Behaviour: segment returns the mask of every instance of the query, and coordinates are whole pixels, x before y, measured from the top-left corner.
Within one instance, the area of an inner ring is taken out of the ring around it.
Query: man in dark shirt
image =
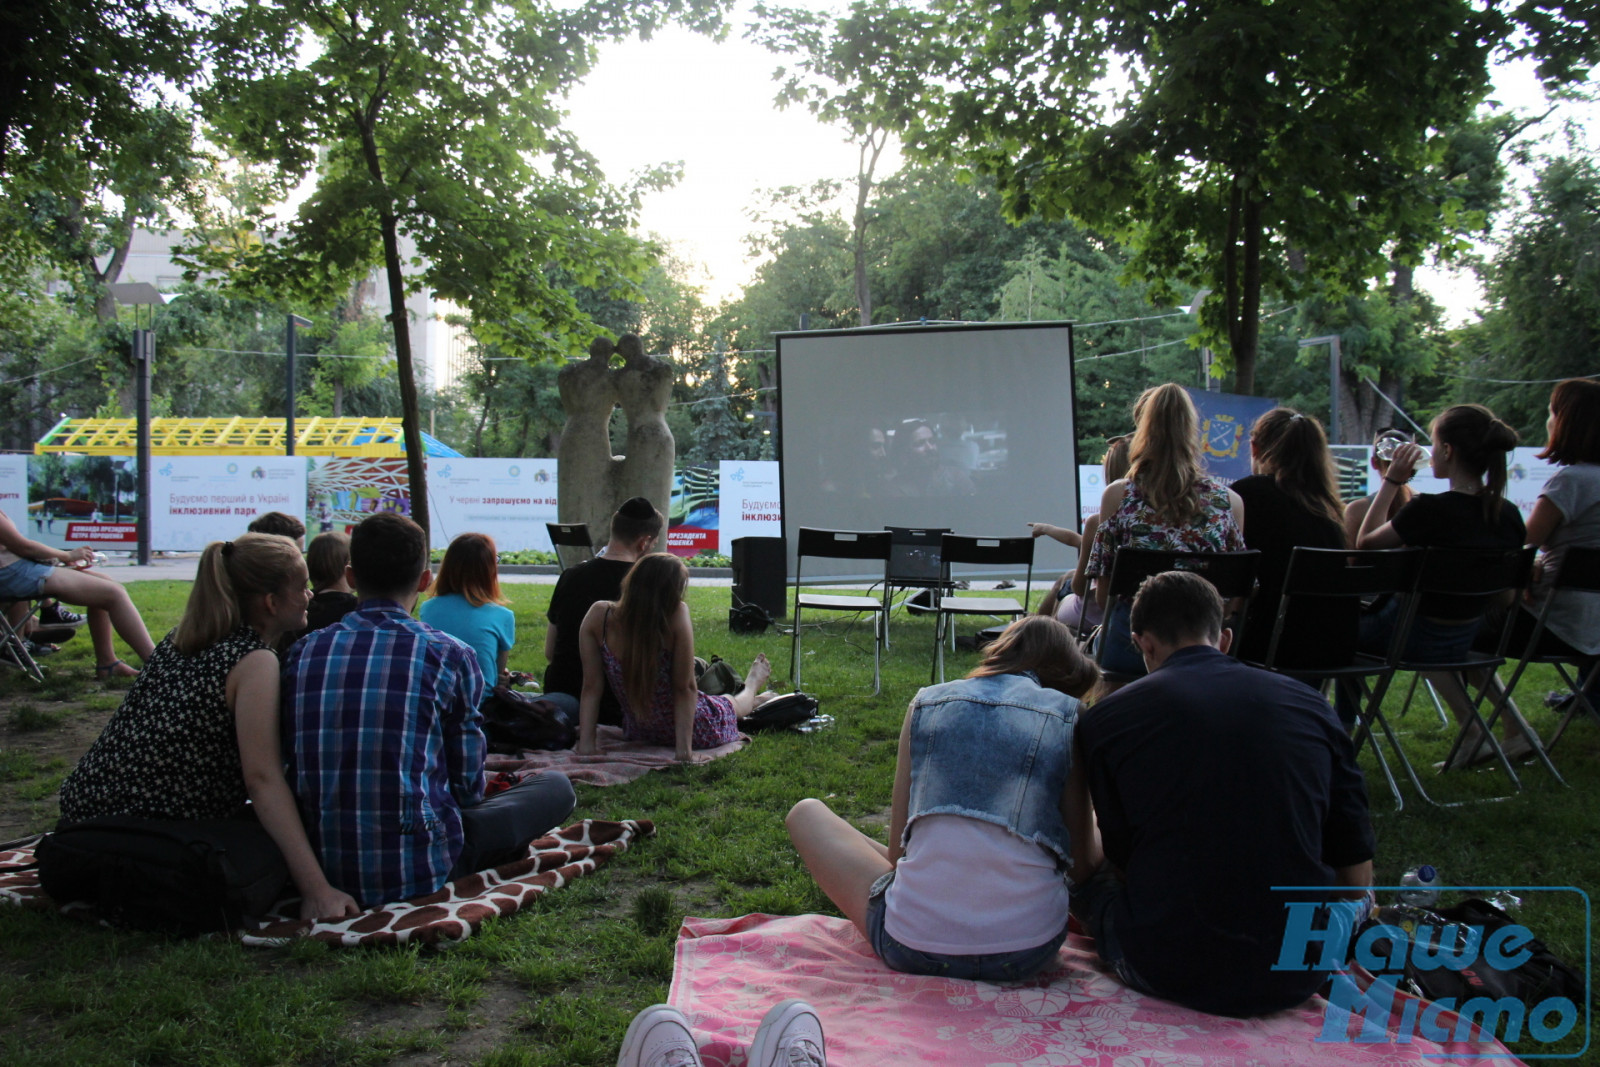
[[[1131,631],[1151,673],[1083,711],[1076,729],[1077,758],[1083,761],[1105,851],[1097,872],[1072,889],[1072,909],[1095,936],[1099,954],[1131,986],[1199,1010],[1224,1015],[1251,1015],[1295,1006],[1317,991],[1327,972],[1277,969],[1289,902],[1363,896],[1370,883],[1374,843],[1363,780],[1351,742],[1319,693],[1298,681],[1248,667],[1226,655],[1232,634],[1223,628],[1223,603],[1211,584],[1191,573],[1170,572],[1147,579],[1132,605]],[[1340,892],[1291,894],[1273,887],[1349,887]]]
[[[644,497],[635,497],[625,502],[612,517],[608,542],[602,555],[565,570],[558,579],[547,614],[549,624],[543,649],[548,663],[544,676],[544,696],[577,722],[583,678],[578,636],[582,621],[593,603],[604,600],[619,600],[622,582],[638,558],[652,551],[666,523],[663,515]],[[622,721],[620,705],[607,684],[602,696],[599,723],[619,726]]]

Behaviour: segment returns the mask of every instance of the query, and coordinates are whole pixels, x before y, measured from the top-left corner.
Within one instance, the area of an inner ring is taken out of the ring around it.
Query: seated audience
[[[296,543],[297,547],[304,548],[305,527],[302,521],[295,517],[282,512],[272,511],[257,516],[247,527],[249,532],[272,534],[287,537]]]
[[[1100,605],[1092,600],[1086,603],[1087,579],[1084,568],[1087,553],[1082,552],[1082,545],[1092,544],[1099,525],[1099,515],[1097,511],[1086,518],[1081,536],[1073,530],[1042,523],[1029,523],[1033,536],[1047,536],[1080,551],[1073,570],[1061,576],[1042,600],[1038,610],[1039,614],[1052,616],[1070,627],[1086,629],[1101,624],[1103,613]],[[1103,482],[1107,485],[1125,477],[1128,469],[1129,437],[1119,436],[1108,439],[1108,448],[1102,460]]]
[[[500,590],[498,578],[498,554],[493,538],[479,533],[465,533],[456,537],[448,547],[428,599],[422,605],[420,617],[423,622],[466,643],[475,653],[487,690],[499,683],[506,671],[509,653],[515,642],[515,618]]]
[[[1380,490],[1364,518],[1356,543],[1359,549],[1382,549],[1406,546],[1481,549],[1515,549],[1525,544],[1525,525],[1517,508],[1504,500],[1507,471],[1506,457],[1517,443],[1517,432],[1482,405],[1453,405],[1438,416],[1431,426],[1431,465],[1434,476],[1451,483],[1448,493],[1418,495],[1385,522],[1391,501],[1411,478],[1425,452],[1412,442],[1397,446]],[[1433,594],[1423,598],[1413,622],[1404,657],[1415,662],[1448,662],[1467,655],[1486,609],[1480,598]],[[1387,654],[1403,607],[1400,598],[1390,598],[1361,618],[1359,641],[1363,652]],[[1470,698],[1454,675],[1440,672],[1427,675],[1439,694],[1459,719],[1467,718]],[[1492,756],[1486,743],[1480,751],[1464,746],[1456,757],[1461,764]],[[1355,713],[1353,696],[1340,686],[1341,718],[1353,723]],[[1512,730],[1511,715],[1506,716],[1506,730]]]
[[[0,600],[22,600],[45,596],[88,609],[88,626],[96,660],[95,673],[98,678],[135,677],[140,673],[117,656],[113,642],[113,632],[123,640],[143,662],[148,660],[155,647],[138,612],[124,586],[104,574],[90,569],[95,554],[91,548],[56,549],[28,538],[4,514],[0,512]]]
[[[590,756],[599,752],[596,736],[603,680],[608,680],[621,705],[625,739],[675,748],[678,760],[689,761],[693,749],[716,748],[738,738],[738,719],[747,715],[764,699],[763,689],[772,669],[764,655],[758,655],[739,692],[731,696],[706,695],[697,689],[693,630],[684,594],[688,581],[688,566],[676,556],[659,553],[644,555],[625,576],[618,601],[599,601],[590,608],[578,632],[584,669],[577,754]]]
[[[1025,979],[1054,962],[1068,931],[1068,865],[1091,861],[1094,830],[1081,772],[1071,759],[1072,736],[1084,696],[1098,681],[1098,670],[1081,654],[1071,631],[1053,618],[1031,615],[1013,623],[985,649],[982,662],[967,678],[923,688],[911,702],[900,737],[887,847],[860,832],[817,799],[802,799],[790,812],[786,822],[797,851],[820,887],[861,932],[886,965],[899,972],[981,981]]]
[[[164,638],[104,730],[63,783],[60,792],[61,822],[66,825],[109,814],[168,820],[257,819],[279,847],[301,896],[303,918],[337,918],[356,913],[355,901],[329,884],[310,845],[285,779],[280,752],[278,658],[272,650],[280,635],[303,624],[307,600],[306,571],[299,549],[288,538],[247,533],[234,542],[213,542],[203,551],[185,611],[176,629]]]
[[[616,601],[621,595],[622,582],[636,560],[652,551],[665,526],[665,518],[642,496],[627,500],[611,518],[608,541],[601,555],[566,569],[558,579],[547,614],[549,625],[545,634],[544,653],[548,664],[543,678],[544,696],[576,721],[584,680],[584,669],[579,647],[578,631],[591,606],[598,601]],[[602,685],[598,722],[607,725],[622,725],[622,711],[616,695],[607,683]]]
[[[1242,1017],[1295,1006],[1316,992],[1328,975],[1318,970],[1274,970],[1284,937],[1287,895],[1274,886],[1349,886],[1340,896],[1362,897],[1370,884],[1374,842],[1363,781],[1350,740],[1321,696],[1301,682],[1246,666],[1226,654],[1232,634],[1223,628],[1223,604],[1214,587],[1196,574],[1173,571],[1147,578],[1134,601],[1130,628],[1150,673],[1083,711],[1076,728],[1077,761],[1085,770],[1105,856],[1092,877],[1072,883],[1071,908],[1095,939],[1097,952],[1130,987],[1205,1012]]]
[[[1341,549],[1346,547],[1334,462],[1319,421],[1287,407],[1277,407],[1260,416],[1252,428],[1250,444],[1252,474],[1234,483],[1233,490],[1244,503],[1243,537],[1247,548],[1260,551],[1256,594],[1251,600],[1239,655],[1257,663],[1266,658],[1291,557],[1294,547]],[[1350,598],[1299,598],[1291,604],[1277,654],[1278,666],[1325,665],[1348,662],[1355,652],[1358,604]]]
[[[1382,479],[1389,470],[1394,449],[1400,445],[1411,441],[1410,435],[1396,429],[1387,429],[1376,435],[1369,463]],[[1364,519],[1377,494],[1373,493],[1351,502],[1344,508],[1345,547],[1354,548]],[[1414,494],[1409,486],[1400,486],[1391,498],[1384,521],[1392,520],[1395,514],[1411,500]]]
[[[1135,426],[1127,478],[1108,484],[1099,507],[1100,520],[1083,572],[1094,581],[1096,602],[1105,607],[1117,550],[1124,547],[1189,552],[1227,552],[1243,550],[1244,507],[1240,497],[1220,481],[1204,474],[1200,462],[1198,417],[1191,398],[1181,386],[1171,383],[1146,389],[1132,407]],[[1100,661],[1107,671],[1125,675],[1142,675],[1145,666],[1129,636],[1129,606],[1122,602],[1109,612],[1099,638],[1105,649]]]
[[[306,560],[313,596],[307,610],[307,625],[293,636],[297,639],[332,624],[357,607],[358,601],[348,581],[347,569],[349,561],[349,535],[336,532],[325,532],[312,539],[306,551]]]
[[[284,710],[288,773],[311,844],[331,882],[368,907],[434,892],[451,880],[522,857],[531,841],[562,823],[576,804],[572,787],[562,774],[545,771],[485,800],[485,742],[478,710],[485,688],[476,656],[464,643],[410,617],[417,598],[431,583],[426,533],[406,516],[385,512],[365,519],[351,534],[349,566],[361,605],[342,619],[294,645],[284,666]]]

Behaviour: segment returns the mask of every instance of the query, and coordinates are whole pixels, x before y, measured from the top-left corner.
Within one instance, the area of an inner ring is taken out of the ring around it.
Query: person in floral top
[[[1123,547],[1200,553],[1244,551],[1244,504],[1223,481],[1204,475],[1200,463],[1198,415],[1186,391],[1172,382],[1142,392],[1132,408],[1135,426],[1128,477],[1108,484],[1100,504],[1101,521],[1090,548],[1085,573],[1093,581],[1097,603],[1106,606],[1116,552]],[[1105,644],[1101,664],[1108,673],[1139,676],[1145,673],[1144,663],[1129,633],[1129,605],[1121,604],[1110,609],[1098,640]]]

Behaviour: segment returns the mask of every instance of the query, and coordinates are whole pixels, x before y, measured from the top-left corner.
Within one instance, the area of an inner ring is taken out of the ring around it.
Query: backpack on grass
[[[535,694],[527,694],[503,685],[496,685],[479,707],[484,719],[483,727],[490,753],[515,754],[525,751],[570,749],[577,743],[578,730],[552,703]]]
[[[35,848],[41,887],[57,903],[86,902],[115,926],[187,936],[236,930],[247,920],[266,914],[287,885],[290,873],[276,844],[260,823],[252,819],[175,821],[119,816],[104,816],[63,827],[43,837]]]
[[[812,720],[818,713],[819,703],[815,698],[803,692],[795,692],[773,698],[756,708],[753,713],[739,721],[739,729],[751,733],[796,728]]]

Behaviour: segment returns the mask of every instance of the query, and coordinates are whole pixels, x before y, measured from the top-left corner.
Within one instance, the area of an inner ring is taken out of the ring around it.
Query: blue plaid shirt
[[[483,799],[486,744],[478,710],[485,686],[474,652],[463,643],[416,620],[391,600],[367,600],[337,623],[310,634],[291,648],[283,665],[283,731],[288,783],[294,792],[309,839],[331,884],[370,906],[432,892],[444,885],[464,843],[460,808]]]

